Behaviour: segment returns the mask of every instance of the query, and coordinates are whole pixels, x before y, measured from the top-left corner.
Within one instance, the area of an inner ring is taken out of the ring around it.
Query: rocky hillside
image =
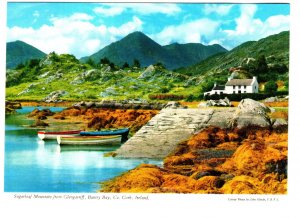
[[[126,99],[132,99],[147,100],[150,94],[156,94],[174,92],[182,90],[188,80],[188,76],[170,71],[159,65],[151,65],[146,68],[112,68],[108,65],[104,64],[94,67],[84,63],[80,63],[74,56],[66,54],[59,55],[51,53],[39,62],[29,66],[28,64],[22,68],[17,70],[8,70],[6,84],[7,88],[6,93],[8,99],[16,99],[47,100],[59,97],[66,100],[107,99],[115,99],[119,100]]]
[[[278,34],[269,36],[258,41],[252,41],[246,42],[226,53],[214,55],[203,61],[191,66],[177,70],[177,72],[195,77],[199,83],[204,83],[210,81],[213,85],[213,82],[225,83],[227,81],[227,77],[234,72],[238,74],[242,77],[248,77],[257,76],[260,83],[271,80],[275,80],[288,81],[289,55],[289,32],[285,31]]]
[[[72,55],[66,54],[58,55],[52,52],[41,60],[30,60],[24,65],[16,69],[9,69],[6,73],[6,96],[8,100],[40,100],[51,101],[57,99],[78,101],[79,100],[111,99],[116,100],[137,100],[141,101],[156,100],[185,100],[190,101],[202,99],[204,91],[210,91],[214,83],[224,84],[229,76],[247,78],[257,75],[260,86],[260,91],[264,91],[264,84],[271,80],[279,86],[274,88],[280,91],[288,90],[289,43],[289,32],[284,32],[279,34],[262,39],[256,42],[247,42],[226,53],[213,56],[193,66],[174,71],[166,69],[162,64],[155,64],[144,67],[142,66],[124,66],[120,67],[113,64],[108,59],[108,62],[96,64],[89,62],[85,63],[81,62]],[[172,51],[173,55],[180,57],[180,54],[184,54],[193,51],[193,56],[202,55],[197,53],[197,49],[190,49],[186,50],[184,45],[174,44],[163,48],[166,50]],[[161,50],[161,55],[165,54],[160,45],[152,41],[152,43],[148,51]],[[150,41],[140,34],[138,35],[147,41]],[[177,48],[181,52],[174,52]],[[158,57],[153,54],[152,58]],[[195,46],[189,44],[185,46]]]
[[[34,47],[24,42],[20,41],[17,41],[13,42],[8,42],[6,45],[6,55],[7,53],[6,60],[6,67],[9,69],[13,69],[19,65],[20,64],[24,64],[31,59],[39,59],[43,58],[47,55],[46,54]]]
[[[152,64],[161,63],[168,69],[175,69],[181,67],[185,67],[190,65],[195,64],[203,60],[212,55],[222,52],[226,52],[227,50],[221,46],[217,45],[205,46],[199,43],[179,44],[173,44],[166,46],[162,46],[141,32],[133,32],[122,39],[118,41],[107,46],[91,56],[82,58],[81,61],[86,61],[90,58],[96,63],[100,61],[100,59],[107,58],[116,65],[121,66],[126,62],[131,65],[132,65],[135,59],[139,61],[142,67],[148,66]]]

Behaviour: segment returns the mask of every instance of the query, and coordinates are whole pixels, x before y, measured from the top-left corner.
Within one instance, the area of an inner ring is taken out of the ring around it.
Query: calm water
[[[102,157],[108,151],[61,150],[59,145],[54,141],[43,141],[38,139],[37,134],[37,129],[32,129],[27,126],[31,123],[22,115],[11,115],[6,116],[5,137],[5,173],[4,186],[5,192],[86,192],[96,192],[100,187],[98,182],[112,178],[123,172],[131,169],[142,163],[162,164],[160,162],[151,160],[136,160],[116,159],[109,157]],[[18,111],[24,114],[33,110],[33,107],[26,107]],[[62,108],[51,108],[52,111],[58,111]]]

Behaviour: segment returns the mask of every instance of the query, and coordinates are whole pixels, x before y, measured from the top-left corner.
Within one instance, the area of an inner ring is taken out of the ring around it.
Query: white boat
[[[38,131],[38,137],[42,140],[52,139],[55,140],[57,139],[57,136],[75,136],[80,134],[81,130],[73,130],[69,131],[58,131],[54,132],[46,131]]]
[[[115,136],[57,136],[57,140],[58,144],[62,146],[65,145],[76,145],[95,146],[112,146],[121,144],[122,135],[117,135]]]

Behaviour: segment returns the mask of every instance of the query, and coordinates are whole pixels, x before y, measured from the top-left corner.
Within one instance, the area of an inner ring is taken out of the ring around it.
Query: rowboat
[[[80,134],[81,130],[73,130],[71,131],[58,131],[54,132],[44,131],[38,131],[38,137],[42,140],[51,139],[55,139],[53,140],[57,139],[57,136],[75,136]]]
[[[123,142],[127,140],[128,138],[129,128],[125,128],[121,129],[112,130],[96,131],[88,132],[84,131],[80,132],[80,135],[83,136],[108,136],[121,135],[122,137],[121,141]]]
[[[112,146],[121,144],[121,136],[119,135],[115,135],[117,136],[57,136],[57,141],[60,146],[65,145],[86,145],[91,146],[89,145],[106,146]]]

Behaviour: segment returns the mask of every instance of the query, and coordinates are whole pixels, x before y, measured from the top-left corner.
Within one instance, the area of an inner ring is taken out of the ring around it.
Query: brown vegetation
[[[202,131],[195,135],[189,140],[180,144],[174,152],[164,159],[164,164],[163,168],[151,165],[142,165],[110,181],[103,183],[102,192],[133,192],[168,193],[198,193],[231,194],[286,194],[287,190],[287,146],[288,136],[286,127],[279,127],[273,130],[255,126],[250,126],[242,129],[227,130],[214,127],[210,127]]]
[[[264,102],[265,105],[269,107],[288,107],[289,103],[288,105],[288,101],[278,101],[274,102]]]
[[[73,118],[75,117],[78,121],[81,120],[87,124],[87,128],[97,130],[104,128],[110,128],[129,127],[131,132],[135,132],[141,128],[144,125],[154,116],[159,112],[156,110],[150,110],[118,109],[103,109],[97,108],[81,109],[73,107],[56,114],[54,116],[55,119],[62,119]]]

